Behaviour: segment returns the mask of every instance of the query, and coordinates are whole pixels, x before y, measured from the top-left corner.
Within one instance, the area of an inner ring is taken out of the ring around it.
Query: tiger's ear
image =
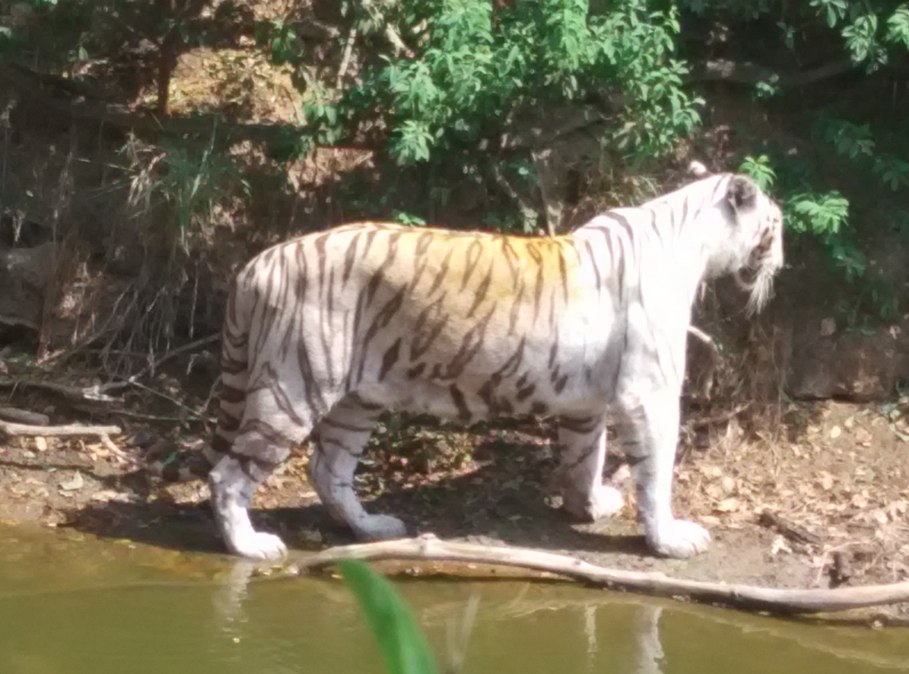
[[[740,174],[733,176],[729,183],[727,191],[727,198],[735,211],[739,212],[752,209],[756,207],[758,192],[758,188],[751,178]]]

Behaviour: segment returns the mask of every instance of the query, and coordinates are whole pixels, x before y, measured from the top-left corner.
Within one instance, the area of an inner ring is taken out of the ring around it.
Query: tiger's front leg
[[[623,396],[619,402],[620,431],[625,453],[631,466],[636,487],[638,516],[644,527],[648,545],[657,553],[671,557],[686,558],[706,550],[710,541],[710,533],[697,523],[674,518],[671,505],[671,490],[680,419],[679,389],[668,387],[645,396]]]
[[[561,462],[556,474],[563,498],[563,507],[570,515],[583,521],[592,521],[615,514],[623,507],[623,496],[615,487],[603,484],[602,475],[606,451],[606,426],[604,416],[598,415],[589,417],[562,417],[559,421],[559,446],[561,453]]]

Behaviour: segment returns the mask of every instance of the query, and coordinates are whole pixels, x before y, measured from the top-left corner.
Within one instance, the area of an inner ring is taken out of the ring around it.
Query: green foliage
[[[755,181],[762,190],[770,192],[776,180],[776,174],[772,166],[768,155],[764,154],[757,156],[746,156],[740,166],[739,171],[748,175]]]
[[[166,139],[156,148],[135,143],[128,144],[125,149],[134,170],[131,180],[130,202],[137,214],[156,211],[165,204],[174,221],[174,231],[181,245],[187,248],[191,237],[200,232],[201,226],[209,221],[216,206],[224,198],[230,183],[237,183],[245,191],[247,186],[234,165],[215,151],[215,130],[213,129],[208,143],[202,147]]]
[[[584,0],[540,0],[496,8],[486,0],[402,0],[396,3],[352,3],[346,6],[356,25],[369,36],[388,31],[400,36],[412,53],[402,54],[390,44],[373,42],[380,51],[362,65],[357,82],[339,93],[337,125],[351,133],[365,126],[387,129],[389,155],[402,165],[433,161],[456,149],[479,157],[517,115],[551,105],[580,100],[610,90],[623,93],[624,105],[606,140],[630,155],[657,156],[670,150],[680,135],[690,132],[698,123],[698,99],[686,92],[682,81],[688,70],[674,55],[679,26],[677,12],[646,0],[624,0],[610,5],[608,10],[590,8]],[[320,126],[332,126],[332,121],[322,116]]]
[[[419,215],[399,210],[393,210],[391,216],[393,221],[406,225],[413,226],[426,226],[426,220]]]
[[[829,240],[834,240],[848,221],[849,203],[839,192],[834,190],[826,193],[799,193],[791,195],[787,201],[787,210],[791,217],[789,224],[794,232],[810,232]]]
[[[772,98],[780,95],[781,91],[779,84],[779,77],[776,73],[766,79],[755,84],[755,89],[753,95],[754,98],[758,100]]]
[[[888,187],[892,192],[897,192],[904,188],[909,187],[909,162],[893,155],[878,155],[873,158],[873,165],[872,170],[882,183]]]
[[[810,6],[823,15],[829,28],[838,28],[845,47],[854,63],[864,64],[869,71],[875,70],[889,62],[893,55],[892,47],[896,46],[909,47],[909,7],[905,4],[895,7],[893,2],[879,2],[840,0],[811,0]]]
[[[847,0],[810,0],[809,4],[825,17],[828,27],[832,28],[847,15],[849,4]]]
[[[260,24],[256,28],[256,40],[259,45],[265,48],[271,60],[277,63],[291,62],[295,59],[299,49],[299,39],[293,24],[284,20],[277,20],[273,22]]]
[[[853,160],[863,156],[872,156],[875,146],[869,124],[856,124],[844,119],[830,119],[822,117],[818,122],[816,127],[824,141],[832,145],[838,154],[845,158]]]
[[[789,74],[796,75],[802,69],[820,74],[805,88],[785,88],[785,77],[775,81],[783,85],[774,89],[772,78],[756,83],[751,97],[771,115],[778,99],[786,98],[785,123],[810,128],[811,137],[800,143],[791,135],[784,144],[768,138],[751,138],[765,153],[745,156],[741,168],[766,187],[771,185],[783,203],[786,228],[796,249],[805,242],[820,244],[831,267],[843,278],[850,299],[844,311],[850,321],[857,321],[861,312],[887,320],[898,315],[902,281],[883,277],[883,268],[867,259],[867,242],[893,241],[892,232],[909,243],[909,128],[905,123],[905,102],[887,83],[887,76],[896,77],[909,65],[909,4],[904,0],[815,0],[795,5],[778,0],[756,3],[733,0],[704,1],[684,0],[682,6],[732,30],[727,42],[766,40],[756,51],[731,49],[723,56],[748,60],[786,74],[785,51],[790,53]],[[856,66],[849,80],[826,79],[822,72],[843,73],[844,60]],[[874,77],[861,78],[862,73],[882,72]],[[766,29],[771,21],[776,24],[776,32]]]
[[[388,581],[371,570],[365,563],[355,560],[346,560],[339,564],[343,578],[359,600],[373,633],[377,639],[389,674],[436,674],[437,670],[433,655],[411,612]]]
[[[887,31],[885,39],[888,43],[902,46],[909,49],[909,4],[905,4],[896,9],[887,22]]]

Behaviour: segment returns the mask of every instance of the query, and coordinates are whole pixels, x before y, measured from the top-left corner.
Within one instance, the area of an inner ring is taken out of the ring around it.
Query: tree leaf
[[[372,631],[377,639],[390,674],[438,674],[433,655],[410,610],[387,580],[374,572],[364,563],[357,560],[344,560],[339,565],[344,580],[354,593],[362,606]]]

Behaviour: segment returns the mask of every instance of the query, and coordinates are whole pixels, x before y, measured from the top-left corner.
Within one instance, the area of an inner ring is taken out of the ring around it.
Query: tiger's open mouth
[[[743,290],[750,291],[756,284],[761,273],[761,267],[750,265],[738,270],[735,274],[735,278],[739,287]]]
[[[746,309],[746,313],[750,316],[762,310],[773,295],[773,286],[774,270],[772,266],[761,266],[753,267],[749,265],[737,271],[734,276],[737,284],[741,289],[749,293]]]
[[[749,316],[755,314],[765,307],[773,295],[773,278],[777,268],[765,257],[740,269],[734,274],[736,285],[749,294],[746,312]]]

